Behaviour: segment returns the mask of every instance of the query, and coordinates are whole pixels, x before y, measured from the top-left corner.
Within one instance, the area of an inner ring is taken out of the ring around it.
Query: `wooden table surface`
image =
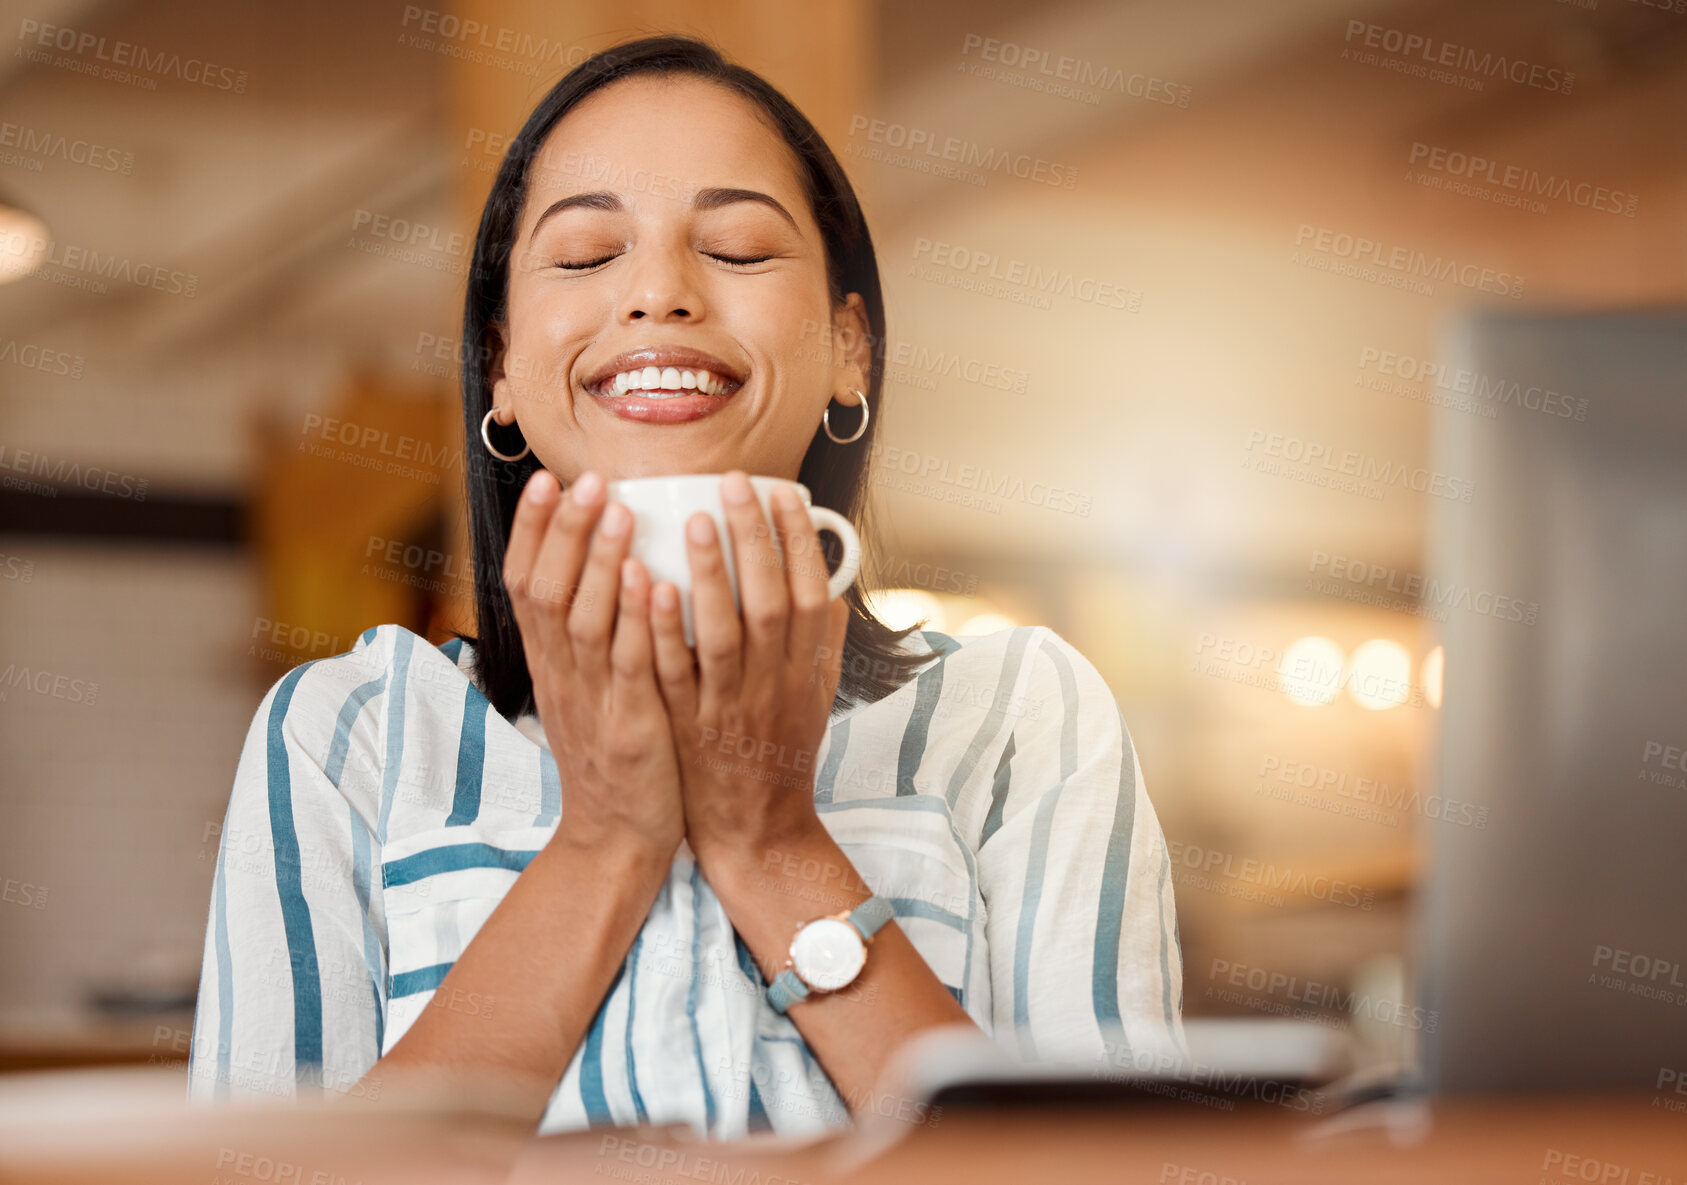
[[[737,1142],[698,1141],[684,1127],[602,1129],[536,1138],[493,1107],[479,1112],[410,1103],[185,1107],[178,1073],[112,1072],[0,1077],[0,1183],[125,1185],[398,1185],[626,1181],[649,1185],[724,1182],[739,1185],[826,1185],[833,1182],[938,1185],[1153,1183],[1164,1185],[1471,1183],[1687,1185],[1687,1120],[1686,1095],[1503,1096],[1373,1104],[1321,1117],[1259,1102],[1231,1110],[1154,1100],[1112,1108],[1038,1107],[991,1111],[948,1108],[931,1123],[872,1122],[800,1143],[759,1137]]]

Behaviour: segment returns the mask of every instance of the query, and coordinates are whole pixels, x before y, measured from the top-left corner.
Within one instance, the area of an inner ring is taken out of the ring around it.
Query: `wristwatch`
[[[834,992],[850,985],[864,968],[868,947],[875,933],[894,915],[889,901],[873,895],[854,909],[815,919],[800,926],[791,944],[785,966],[765,993],[774,1010],[782,1014],[792,1005],[812,995]]]

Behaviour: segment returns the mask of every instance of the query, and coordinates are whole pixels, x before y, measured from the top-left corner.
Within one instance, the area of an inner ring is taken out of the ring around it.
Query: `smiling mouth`
[[[592,389],[593,394],[604,398],[626,397],[654,400],[663,400],[697,396],[724,398],[738,390],[743,384],[705,369],[695,368],[645,366],[616,373]]]

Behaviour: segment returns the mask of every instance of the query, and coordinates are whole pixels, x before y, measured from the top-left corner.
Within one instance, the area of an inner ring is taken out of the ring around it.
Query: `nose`
[[[704,312],[694,255],[688,244],[659,245],[647,243],[632,248],[632,266],[624,270],[627,286],[621,299],[617,317],[620,322],[690,323],[701,320]]]

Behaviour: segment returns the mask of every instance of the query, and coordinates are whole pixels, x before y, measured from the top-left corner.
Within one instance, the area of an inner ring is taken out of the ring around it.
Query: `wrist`
[[[625,828],[616,829],[577,823],[571,825],[565,811],[546,847],[546,851],[565,857],[575,867],[589,867],[598,871],[608,883],[637,884],[662,881],[672,865],[679,841],[659,841]]]

